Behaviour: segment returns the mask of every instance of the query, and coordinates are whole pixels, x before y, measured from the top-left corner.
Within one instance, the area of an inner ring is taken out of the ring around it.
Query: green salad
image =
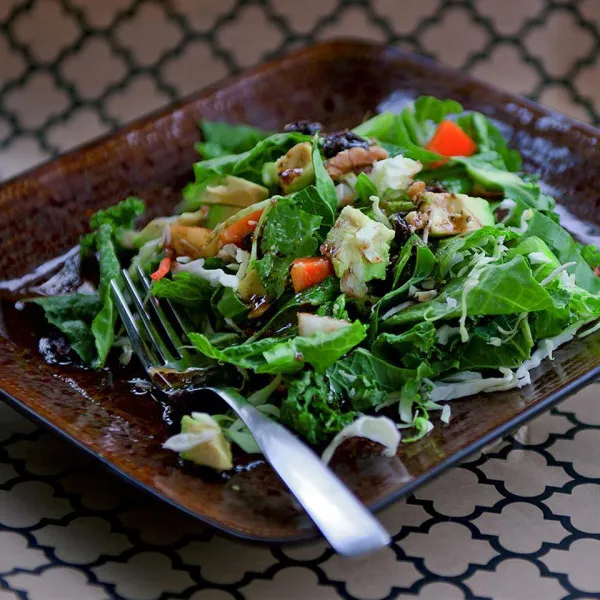
[[[349,130],[325,133],[319,123],[305,121],[289,124],[281,134],[220,122],[201,122],[203,141],[196,146],[203,159],[194,164],[195,181],[186,186],[174,215],[154,219],[139,231],[134,224],[145,208],[141,199],[129,198],[92,216],[89,233],[81,239],[82,254],[97,258],[100,276],[97,292],[35,299],[84,364],[101,369],[112,351],[127,363],[132,353],[120,325],[108,285],[124,265],[139,266],[152,276],[154,296],[174,302],[189,322],[189,338],[199,355],[239,370],[245,383],[242,393],[262,411],[293,430],[329,457],[346,437],[363,436],[383,444],[388,455],[401,443],[416,441],[452,418],[448,401],[474,394],[519,388],[530,383],[530,373],[560,345],[600,328],[600,279],[593,270],[600,265],[600,252],[593,246],[580,246],[560,224],[553,198],[542,192],[535,176],[521,172],[521,158],[486,116],[465,110],[455,101],[422,96],[399,113],[383,112]],[[224,471],[232,467],[232,444],[249,453],[259,452],[254,439],[233,414],[192,413],[182,419],[181,431],[164,444],[186,459]]]

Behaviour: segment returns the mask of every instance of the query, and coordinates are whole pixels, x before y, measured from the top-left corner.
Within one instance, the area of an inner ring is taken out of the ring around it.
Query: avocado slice
[[[207,218],[202,225],[208,228],[213,229],[218,225],[226,220],[230,217],[240,211],[240,207],[236,206],[221,204],[214,204],[206,207],[208,208]]]
[[[381,223],[371,219],[359,210],[347,205],[341,212],[333,227],[329,232],[325,241],[321,248],[321,252],[331,260],[336,274],[340,280],[341,291],[348,295],[360,298],[366,297],[367,293],[366,282],[375,279],[385,279],[386,271],[389,261],[389,253],[391,242],[394,237],[394,231]]]
[[[484,198],[473,197],[463,194],[425,192],[419,196],[419,212],[427,216],[430,237],[444,237],[461,234],[479,229],[485,226],[491,226],[495,225],[494,215],[488,202]],[[405,220],[410,223],[413,219],[410,213]]]
[[[302,142],[294,146],[284,155],[277,160],[275,164],[281,188],[286,195],[300,190],[314,182],[315,174],[312,159],[312,145],[308,142]]]
[[[209,414],[193,412],[191,416],[184,416],[181,421],[181,434],[195,434],[214,433],[213,437],[196,445],[192,448],[181,453],[181,457],[186,460],[190,460],[196,464],[211,467],[219,472],[233,468],[231,445],[225,437],[216,421]]]
[[[267,188],[242,178],[229,175],[218,185],[206,187],[199,201],[200,204],[221,204],[235,206],[239,208],[244,208],[261,201],[265,199],[269,196],[269,192]]]

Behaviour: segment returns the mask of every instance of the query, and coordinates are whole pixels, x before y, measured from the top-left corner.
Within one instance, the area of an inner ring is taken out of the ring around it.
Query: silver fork
[[[138,289],[127,271],[122,271],[123,286],[115,280],[111,280],[111,287],[117,308],[133,348],[154,384],[166,393],[208,390],[219,396],[236,413],[252,434],[265,457],[334,549],[342,555],[353,556],[376,550],[390,544],[389,534],[367,509],[307,445],[281,425],[271,420],[249,403],[233,389],[209,384],[216,371],[203,365],[199,358],[186,348],[189,343],[184,322],[168,301],[159,301],[150,294],[150,281],[138,266],[136,273],[142,289]],[[173,319],[168,319],[160,303],[164,302]],[[193,378],[186,377],[197,372],[196,384],[190,384]],[[184,375],[178,382],[177,375]]]

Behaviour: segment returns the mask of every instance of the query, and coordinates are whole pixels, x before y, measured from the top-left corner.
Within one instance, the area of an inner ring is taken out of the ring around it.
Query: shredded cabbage
[[[347,439],[354,437],[365,438],[378,443],[385,447],[383,454],[389,457],[394,456],[397,450],[401,437],[399,432],[394,422],[389,418],[382,416],[377,417],[362,415],[360,417],[337,434],[323,452],[322,459],[326,464],[330,461],[338,447]]]

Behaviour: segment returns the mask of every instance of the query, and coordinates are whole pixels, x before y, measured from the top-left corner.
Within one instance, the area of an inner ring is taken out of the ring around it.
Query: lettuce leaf
[[[321,373],[348,351],[361,342],[366,337],[366,326],[357,321],[347,327],[330,333],[322,333],[307,337],[296,336],[283,341],[279,338],[267,338],[222,349],[216,348],[206,336],[193,332],[189,336],[196,349],[209,358],[234,365],[238,367],[251,369],[257,373],[292,373],[300,370],[307,364],[313,366],[316,372]]]
[[[95,368],[103,368],[114,340],[114,331],[117,317],[117,313],[111,293],[110,286],[111,279],[120,279],[120,266],[113,240],[113,228],[109,223],[104,223],[98,228],[96,245],[100,270],[99,295],[103,305],[101,310],[92,322],[91,327],[94,337],[97,354],[94,364]]]
[[[516,368],[530,357],[534,342],[528,320],[517,315],[504,315],[484,323],[478,324],[470,330],[470,340],[465,344],[461,344],[457,337],[457,343],[451,346],[450,350],[459,360],[461,370],[467,370],[496,369],[500,367]],[[503,342],[498,346],[489,343],[499,339]],[[508,331],[514,330],[514,334],[506,335],[499,330]]]
[[[140,199],[136,197],[129,197],[113,206],[98,211],[91,216],[89,224],[91,232],[83,236],[80,241],[81,253],[85,255],[95,251],[97,232],[101,225],[107,225],[111,227],[115,240],[121,240],[124,232],[129,230],[133,230],[135,219],[143,214],[145,207],[144,202]]]
[[[67,295],[36,298],[29,301],[40,306],[45,312],[46,320],[60,330],[66,337],[71,347],[78,355],[85,364],[91,364],[96,356],[96,350],[94,336],[91,329],[91,323],[102,308],[102,303],[98,294],[82,294],[76,293]]]
[[[209,281],[186,272],[180,272],[173,275],[171,279],[166,278],[156,281],[152,285],[152,293],[155,297],[168,299],[177,304],[191,308],[197,308],[209,301],[214,291]]]
[[[317,373],[322,373],[351,349],[361,343],[366,336],[367,326],[357,320],[347,327],[328,333],[320,333],[307,337],[298,336],[280,343],[264,352],[266,363],[257,369],[257,373],[290,373],[302,369],[305,363],[311,364]]]
[[[312,159],[313,167],[315,174],[315,183],[317,191],[323,200],[330,208],[333,214],[333,220],[335,220],[335,212],[337,208],[337,197],[334,184],[332,179],[325,167],[320,151],[318,141],[318,134],[313,137]]]
[[[250,150],[259,142],[273,134],[251,126],[240,124],[234,125],[223,122],[219,122],[201,121],[200,126],[205,140],[195,145],[197,150],[204,158],[210,158],[232,154],[238,154]]]
[[[478,152],[481,153],[492,151],[497,153],[502,158],[507,169],[512,172],[521,171],[522,161],[520,153],[516,150],[509,149],[507,142],[498,129],[491,121],[488,117],[478,112],[470,112],[462,115],[457,119],[457,124],[478,144]]]
[[[530,267],[525,259],[520,255],[503,264],[489,264],[483,269],[477,283],[467,295],[465,300],[468,317],[488,315],[497,315],[540,311],[554,308],[553,298],[543,286],[534,278]],[[382,322],[381,327],[386,329],[426,320],[450,319],[460,317],[462,310],[461,303],[467,277],[454,278],[436,298],[410,307]],[[454,302],[449,303],[448,299]]]
[[[292,261],[296,258],[313,256],[316,251],[318,244],[317,236],[323,217],[306,212],[296,205],[294,197],[285,197],[279,199],[268,215],[265,222],[260,243],[263,258],[255,262],[263,285],[270,299],[275,300],[281,296],[284,291],[289,275],[289,269]]]
[[[309,443],[314,444],[325,442],[353,421],[357,416],[354,411],[343,412],[341,408],[341,397],[332,393],[324,378],[311,371],[305,371],[299,377],[289,378],[285,380],[287,395],[282,404],[280,416],[282,422],[302,435]]]

